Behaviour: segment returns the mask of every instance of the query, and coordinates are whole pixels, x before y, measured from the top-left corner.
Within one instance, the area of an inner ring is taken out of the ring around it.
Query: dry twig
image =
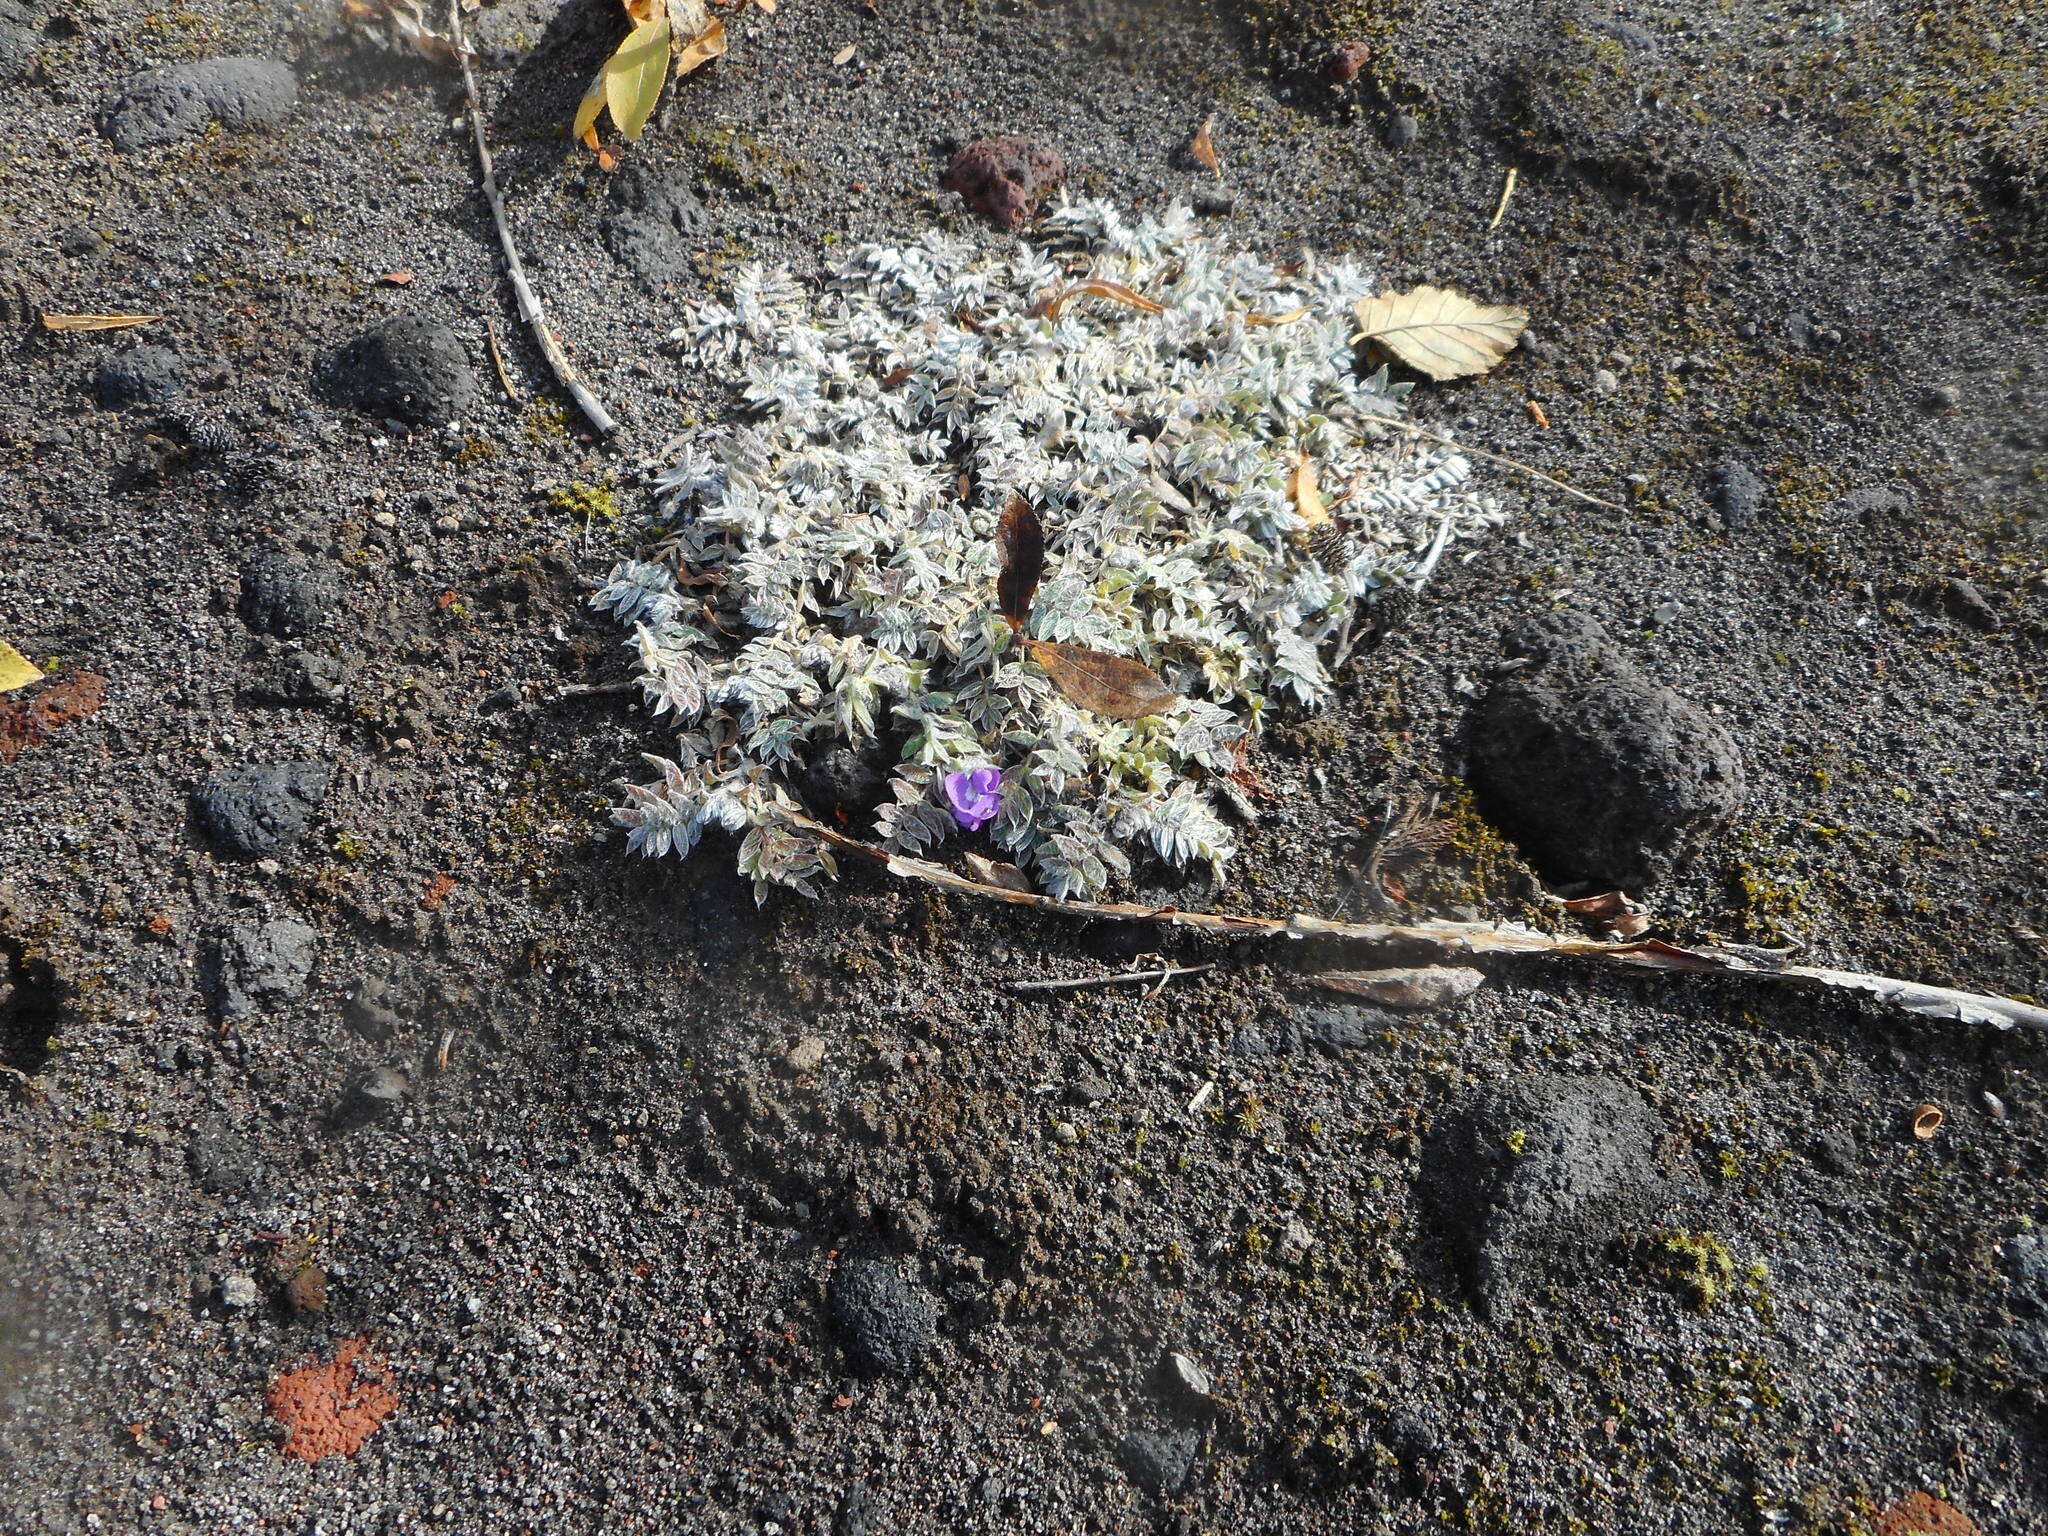
[[[1083,918],[1147,921],[1224,935],[1331,939],[1383,946],[1408,945],[1459,956],[1513,955],[1581,959],[1604,967],[1709,974],[1865,993],[1915,1015],[2007,1029],[2019,1026],[2048,1030],[2048,1008],[2012,999],[1826,967],[1791,965],[1715,947],[1685,948],[1658,940],[1610,942],[1552,936],[1518,925],[1435,921],[1411,924],[1335,922],[1303,914],[1271,918],[1148,907],[1131,903],[1074,901],[984,884],[936,864],[895,854],[789,811],[785,819],[839,850],[877,862],[893,874],[973,896]]]
[[[532,332],[555,377],[600,435],[610,437],[617,429],[617,423],[597,398],[578,380],[560,344],[547,323],[540,303],[527,280],[511,231],[486,138],[483,111],[463,31],[460,0],[451,0],[449,34],[462,71],[469,117],[478,157],[482,185],[505,258],[506,270],[522,319]]]
[[[1550,485],[1581,501],[1605,509],[1624,512],[1628,509],[1619,503],[1603,499],[1580,490],[1535,468],[1495,453],[1463,443],[1400,418],[1369,412],[1357,412],[1359,418],[1410,432],[1428,440],[1506,467]]]
[[[1074,991],[1126,982],[1143,981],[1163,982],[1168,979],[1204,972],[1214,967],[1214,962],[1189,966],[1164,966],[1154,969],[1107,974],[1091,977],[1074,978],[1010,980],[1003,983],[1004,988],[1014,993]]]

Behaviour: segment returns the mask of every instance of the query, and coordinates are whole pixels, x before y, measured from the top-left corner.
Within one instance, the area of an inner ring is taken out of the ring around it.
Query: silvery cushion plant
[[[1396,413],[1407,387],[1359,366],[1350,307],[1373,286],[1359,266],[1306,256],[1279,264],[1197,231],[1185,208],[1133,221],[1101,201],[1061,206],[1027,239],[996,249],[938,231],[902,247],[865,246],[812,292],[781,271],[745,269],[726,300],[699,305],[675,335],[687,363],[731,384],[733,419],[698,438],[656,481],[666,535],[647,558],[619,563],[592,601],[630,627],[646,702],[681,739],[614,813],[640,853],[687,855],[710,827],[739,835],[738,866],[762,895],[779,883],[813,894],[832,856],[786,813],[825,814],[793,788],[807,761],[844,745],[894,762],[874,834],[889,849],[922,856],[951,841],[1010,858],[1051,895],[1091,896],[1130,871],[1130,850],[1221,871],[1235,847],[1210,790],[1275,710],[1315,708],[1332,690],[1322,656],[1362,603],[1420,576],[1444,546],[1503,520],[1455,448],[1405,440],[1361,416]],[[1134,721],[1098,717],[1068,699],[1027,653],[1025,638],[1081,645],[1145,663],[1179,694],[1168,709]],[[1036,508],[1045,527],[1045,577],[1021,636],[998,613],[996,522],[1013,492]],[[1332,520],[1308,536],[1295,476],[1306,461]],[[1159,309],[1098,296],[1118,284]]]

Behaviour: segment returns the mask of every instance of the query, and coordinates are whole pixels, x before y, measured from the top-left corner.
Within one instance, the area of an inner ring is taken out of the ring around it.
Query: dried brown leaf
[[[42,325],[52,332],[79,332],[122,329],[140,326],[163,318],[162,314],[135,314],[123,313],[101,314],[46,314],[41,315]]]
[[[1423,285],[1404,293],[1389,293],[1359,301],[1355,307],[1360,329],[1354,339],[1380,346],[1406,365],[1440,382],[1490,372],[1517,343],[1529,320],[1526,310],[1513,306],[1484,306],[1452,290]]]
[[[1213,143],[1212,132],[1215,114],[1210,114],[1196,130],[1188,144],[1188,152],[1191,157],[1220,178],[1222,173],[1219,157]]]
[[[1425,967],[1391,968],[1368,971],[1322,973],[1314,978],[1319,985],[1345,995],[1360,997],[1387,1007],[1419,1012],[1437,1010],[1454,1004],[1473,994],[1484,982],[1484,973],[1469,967]]]
[[[414,273],[409,270],[400,269],[386,272],[379,276],[379,283],[390,286],[409,286],[414,280]]]
[[[1289,477],[1289,491],[1297,513],[1306,529],[1312,530],[1320,526],[1330,524],[1332,520],[1321,496],[1313,460],[1305,452],[1297,454],[1294,468]]]
[[[1625,894],[1617,890],[1563,901],[1564,910],[1586,921],[1598,931],[1614,934],[1625,939],[1636,937],[1648,929],[1650,920]]]
[[[1035,316],[1056,320],[1069,303],[1079,297],[1096,297],[1108,299],[1150,314],[1163,313],[1163,306],[1123,284],[1105,280],[1090,280],[1081,282],[1041,299],[1032,312]]]
[[[1246,324],[1256,326],[1275,326],[1289,324],[1306,317],[1312,313],[1312,306],[1304,305],[1278,315],[1269,315],[1257,312],[1249,312],[1244,316]]]
[[[725,55],[728,45],[723,22],[715,20],[676,52],[675,75],[679,79],[693,72],[707,62]]]
[[[1133,720],[1161,713],[1179,701],[1179,697],[1158,675],[1137,661],[1080,646],[1029,639],[1024,642],[1032,658],[1071,701],[1089,711],[1114,719]]]
[[[857,52],[857,43],[848,43],[837,52],[833,58],[832,62],[835,67],[844,65],[851,61]]]
[[[973,852],[964,854],[964,860],[976,879],[986,886],[1030,894],[1034,889],[1028,877],[1014,864],[995,861]]]
[[[1022,496],[1012,492],[997,525],[997,540],[1004,558],[998,582],[998,606],[1013,630],[1023,631],[1045,566],[1045,542],[1042,524],[1036,511]]]

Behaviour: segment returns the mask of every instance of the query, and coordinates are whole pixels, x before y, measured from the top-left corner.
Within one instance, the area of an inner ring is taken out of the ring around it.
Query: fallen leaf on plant
[[[1332,991],[1363,998],[1390,1008],[1419,1012],[1441,1009],[1468,997],[1484,983],[1483,973],[1470,967],[1424,967],[1394,968],[1356,972],[1328,972],[1314,977],[1318,984]]]
[[[1104,280],[1088,280],[1042,298],[1031,313],[1040,317],[1055,320],[1069,303],[1078,297],[1096,297],[1109,299],[1152,315],[1163,312],[1163,306],[1122,284]]]
[[[1297,455],[1295,467],[1289,476],[1289,491],[1297,513],[1306,528],[1312,529],[1332,522],[1320,492],[1313,460],[1305,452]]]
[[[1188,152],[1191,157],[1220,178],[1221,174],[1220,160],[1213,143],[1212,134],[1214,115],[1210,114],[1197,129],[1188,144]]]
[[[1022,631],[1028,620],[1032,602],[1044,570],[1045,544],[1042,524],[1037,513],[1023,497],[1013,492],[997,525],[997,539],[1004,558],[998,581],[998,608],[1014,631]]]
[[[1304,305],[1279,315],[1270,315],[1254,312],[1246,313],[1245,320],[1248,325],[1261,326],[1276,326],[1292,323],[1308,316],[1312,311],[1311,306]]]
[[[109,314],[44,314],[41,318],[43,326],[50,331],[63,332],[80,332],[132,328],[164,318],[162,314],[143,314],[113,313]]]
[[[666,79],[670,58],[672,30],[665,11],[635,28],[603,67],[605,103],[618,129],[629,140],[636,140],[655,107]]]
[[[1034,890],[1029,878],[1014,864],[996,861],[969,851],[963,856],[970,871],[982,884],[1002,889],[1028,893]]]
[[[11,692],[41,679],[45,675],[12,645],[0,640],[0,693]]]
[[[1359,301],[1355,308],[1360,328],[1354,340],[1376,344],[1403,363],[1439,382],[1481,374],[1493,369],[1517,343],[1528,322],[1528,313],[1519,307],[1482,305],[1452,290],[1423,285],[1403,294],[1390,293]]]
[[[1159,714],[1177,702],[1179,697],[1158,675],[1137,661],[1080,646],[1037,640],[1025,640],[1026,650],[1053,682],[1072,702],[1094,713],[1117,719],[1133,720]]]

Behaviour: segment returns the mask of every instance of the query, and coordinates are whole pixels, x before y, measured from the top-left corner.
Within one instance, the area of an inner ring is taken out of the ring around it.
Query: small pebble
[[[1388,122],[1385,135],[1386,146],[1394,150],[1402,150],[1414,144],[1419,137],[1420,127],[1418,120],[1409,113],[1396,113]]]
[[[220,1280],[218,1288],[222,1305],[233,1311],[245,1311],[255,1308],[260,1300],[260,1293],[253,1277],[240,1273],[223,1276]]]
[[[1061,1121],[1054,1124],[1053,1131],[1054,1139],[1059,1145],[1072,1147],[1078,1143],[1079,1135],[1077,1128],[1070,1122]]]
[[[1620,378],[1610,369],[1602,368],[1595,371],[1592,381],[1592,386],[1596,393],[1603,395],[1611,395],[1620,389]]]
[[[826,1044],[821,1037],[811,1036],[803,1039],[790,1049],[785,1058],[786,1065],[792,1073],[799,1075],[814,1075],[822,1066],[827,1054]]]

